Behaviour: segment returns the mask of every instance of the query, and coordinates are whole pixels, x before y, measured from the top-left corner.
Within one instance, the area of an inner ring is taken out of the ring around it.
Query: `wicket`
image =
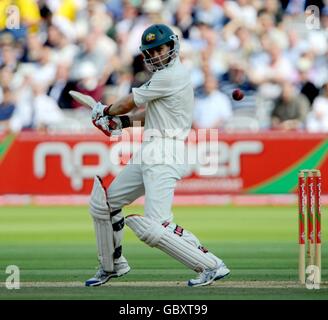
[[[299,218],[298,216],[299,224],[299,279],[301,283],[305,283],[305,277],[306,267],[311,266],[317,266],[317,274],[314,275],[317,283],[321,283],[321,207],[320,203],[321,193],[321,174],[320,170],[312,169],[310,170],[300,170],[298,177],[298,198]],[[306,237],[305,234],[305,224],[307,224],[306,233]],[[306,220],[305,217],[305,210],[306,212]]]

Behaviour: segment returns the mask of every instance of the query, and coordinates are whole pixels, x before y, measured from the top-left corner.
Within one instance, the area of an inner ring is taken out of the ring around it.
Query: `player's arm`
[[[93,107],[92,114],[92,120],[95,121],[105,116],[110,116],[123,115],[129,112],[134,108],[137,107],[135,103],[133,98],[133,94],[130,94],[125,97],[120,99],[114,103],[108,106],[103,104],[99,102]]]
[[[93,121],[97,120],[102,117],[107,116],[112,116],[123,115],[130,112],[132,109],[137,108],[137,106],[134,101],[134,97],[132,93],[120,99],[119,100],[112,104],[108,106],[103,104],[99,102],[93,107],[92,114],[92,119]]]
[[[129,116],[131,126],[135,127],[144,126],[145,120],[145,110],[140,112],[139,112]]]
[[[123,115],[129,113],[133,109],[145,105],[152,100],[160,98],[167,95],[168,88],[172,85],[170,82],[171,78],[163,77],[157,75],[152,77],[147,83],[138,88],[133,88],[130,94],[120,99],[111,105],[109,106],[105,106],[99,103],[93,108],[92,116],[93,120],[99,118],[103,116],[112,116]]]
[[[120,99],[111,105],[104,109],[104,115],[108,115],[112,116],[125,114],[129,112],[134,108],[137,107],[135,103],[134,102],[133,94],[131,93],[125,97]]]
[[[121,131],[123,128],[132,127],[132,126],[137,127],[144,126],[145,118],[145,110],[144,110],[131,115],[111,116],[113,115],[104,115],[96,119],[93,119],[93,124],[105,134],[110,137],[112,133],[114,131]],[[103,106],[106,107],[108,106]]]

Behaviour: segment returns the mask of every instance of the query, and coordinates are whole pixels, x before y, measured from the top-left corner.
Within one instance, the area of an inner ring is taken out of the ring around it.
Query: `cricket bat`
[[[80,103],[84,106],[90,107],[92,110],[97,103],[97,101],[90,96],[85,94],[83,94],[77,91],[71,90],[70,89],[69,93],[74,100]]]
[[[90,107],[92,110],[97,103],[97,101],[90,96],[73,90],[70,90],[69,93],[74,100],[80,103],[84,106]],[[117,129],[119,130],[113,130],[112,132],[112,136],[120,136],[122,133],[122,129]]]

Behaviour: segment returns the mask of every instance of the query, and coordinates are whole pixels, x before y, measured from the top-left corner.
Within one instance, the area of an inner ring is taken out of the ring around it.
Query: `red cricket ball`
[[[239,89],[235,89],[232,93],[232,95],[233,99],[238,101],[242,99],[243,99],[244,95],[243,91]]]

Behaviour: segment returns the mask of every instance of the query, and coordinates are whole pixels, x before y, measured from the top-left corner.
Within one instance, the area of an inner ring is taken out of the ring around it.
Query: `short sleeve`
[[[167,77],[165,77],[167,73],[161,75],[157,75],[156,72],[151,79],[140,87],[132,89],[133,97],[135,104],[138,106],[144,105],[153,100],[165,97],[171,94],[172,89],[170,87],[170,82]]]

